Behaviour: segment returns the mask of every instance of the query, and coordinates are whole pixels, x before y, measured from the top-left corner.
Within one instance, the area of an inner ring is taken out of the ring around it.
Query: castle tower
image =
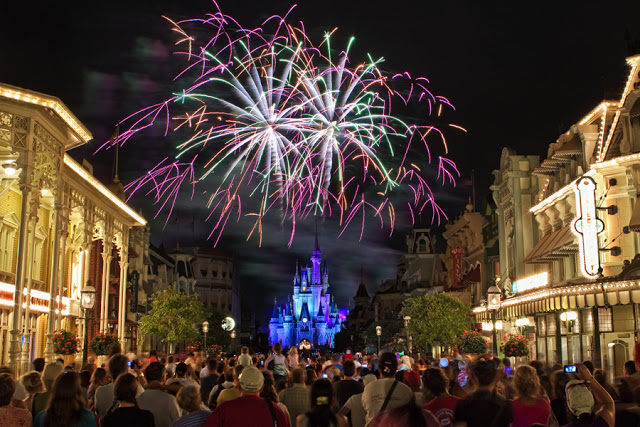
[[[274,306],[271,317],[269,325],[269,340],[271,345],[278,341],[277,330],[280,323],[279,320],[279,309],[277,305],[277,298],[274,301]]]
[[[311,266],[312,270],[311,283],[313,285],[322,283],[321,276],[321,261],[322,263],[321,253],[318,240],[317,227],[316,230],[315,242],[313,252],[311,259]]]

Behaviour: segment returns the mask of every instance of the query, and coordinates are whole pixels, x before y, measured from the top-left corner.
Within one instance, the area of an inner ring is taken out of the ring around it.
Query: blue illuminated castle
[[[293,284],[293,297],[289,296],[289,300],[283,306],[275,303],[269,326],[269,335],[270,343],[280,342],[284,347],[299,346],[301,341],[306,340],[314,346],[321,345],[327,345],[333,347],[335,334],[340,331],[343,320],[344,313],[340,313],[329,291],[328,273],[326,263],[322,261],[317,235],[316,236],[313,254],[306,267],[301,269],[297,263]]]

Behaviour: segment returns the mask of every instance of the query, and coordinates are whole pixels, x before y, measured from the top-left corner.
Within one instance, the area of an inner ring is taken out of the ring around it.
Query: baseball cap
[[[262,387],[264,383],[264,377],[262,373],[257,368],[253,367],[248,367],[243,370],[239,377],[240,385],[244,391],[251,393],[255,393],[259,392]]]
[[[367,374],[363,379],[363,384],[365,387],[370,383],[378,379],[376,377],[374,374]]]
[[[421,382],[420,381],[420,376],[418,372],[416,371],[405,371],[404,373],[403,382],[409,386],[420,386]]]
[[[396,357],[394,353],[385,352],[380,356],[379,367],[380,372],[387,376],[395,374],[397,370],[398,365]]]
[[[592,412],[595,402],[592,394],[583,381],[577,380],[570,380],[565,387],[567,399],[567,407],[574,415],[578,417],[582,414],[589,414]]]

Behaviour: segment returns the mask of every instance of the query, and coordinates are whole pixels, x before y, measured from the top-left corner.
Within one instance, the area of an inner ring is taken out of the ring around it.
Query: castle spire
[[[313,254],[314,256],[317,255],[319,256],[321,253],[319,246],[318,235],[317,224],[317,220],[316,222],[315,237],[315,241],[314,245]]]

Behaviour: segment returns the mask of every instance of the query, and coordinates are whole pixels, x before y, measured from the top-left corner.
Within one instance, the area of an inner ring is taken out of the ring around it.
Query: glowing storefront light
[[[49,293],[36,290],[31,290],[30,301],[30,309],[35,312],[48,313],[49,311],[50,294]],[[0,282],[0,306],[12,307],[15,290],[15,286],[4,282]],[[69,312],[71,299],[63,296],[61,306],[63,315],[69,315]],[[27,297],[27,292],[26,289],[23,291],[24,297],[23,307],[26,307]],[[60,308],[59,297],[56,297],[56,306]],[[56,314],[60,311],[56,308]]]
[[[542,287],[548,285],[548,273],[544,272],[536,275],[514,281],[512,285],[512,290],[514,294],[519,293]]]
[[[596,183],[591,177],[585,176],[578,180],[575,186],[577,218],[574,220],[572,230],[579,240],[581,267],[583,274],[587,277],[597,277],[600,269],[598,235],[604,228],[604,224],[596,215],[596,206],[595,195]]]

